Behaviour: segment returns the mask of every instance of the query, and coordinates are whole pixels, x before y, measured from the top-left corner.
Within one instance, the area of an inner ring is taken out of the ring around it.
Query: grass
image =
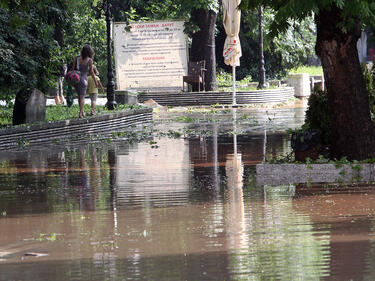
[[[0,128],[9,125],[13,124],[12,123],[12,116],[13,108],[4,107],[0,107]]]
[[[58,105],[56,106],[46,106],[46,122],[51,122],[72,119],[78,119],[79,113],[79,105],[72,105],[70,108],[62,105]],[[12,126],[12,116],[13,108],[0,107],[0,128],[8,127]],[[117,111],[128,110],[132,109],[141,108],[141,106],[135,105],[121,104],[114,110]],[[97,115],[109,113],[114,111],[109,110],[104,106],[96,106]],[[86,104],[84,110],[87,116],[91,111],[91,106],[88,104]]]
[[[79,106],[77,105],[72,105],[70,108],[65,106],[57,105],[59,106],[47,106],[46,109],[46,121],[57,121],[71,119],[77,119],[79,115]],[[119,105],[116,109],[116,111],[131,109],[140,108],[140,106],[130,105],[124,104],[126,105]],[[107,110],[105,106],[96,106],[96,111],[98,116],[99,115],[112,112],[111,110]],[[91,111],[91,105],[87,104],[85,104],[84,110],[87,117]]]
[[[293,69],[288,73],[292,74],[299,73],[309,73],[311,77],[312,76],[323,75],[323,70],[321,66],[302,66],[295,69]]]

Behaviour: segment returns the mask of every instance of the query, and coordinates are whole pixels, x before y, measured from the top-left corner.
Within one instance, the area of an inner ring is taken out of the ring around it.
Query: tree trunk
[[[195,9],[192,14],[193,19],[199,26],[200,30],[192,35],[192,44],[191,48],[190,61],[195,61],[206,60],[206,67],[207,71],[205,75],[205,81],[206,91],[212,91],[216,90],[216,68],[215,45],[215,27],[217,15],[213,10]]]
[[[343,22],[342,11],[336,7],[322,11],[316,15],[315,19],[317,26],[317,35],[316,50],[317,54],[321,60],[325,78],[331,122],[331,157],[339,159],[345,156],[350,160],[361,160],[375,157],[375,140],[374,127],[370,117],[369,98],[361,69],[356,45],[357,41],[360,36],[360,27],[356,26],[344,32],[337,24]]]

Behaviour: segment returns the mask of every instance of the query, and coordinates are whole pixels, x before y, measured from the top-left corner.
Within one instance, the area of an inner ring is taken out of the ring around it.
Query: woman
[[[79,83],[74,86],[78,96],[79,108],[80,106],[79,118],[83,118],[85,116],[84,112],[85,96],[87,90],[88,84],[88,71],[93,78],[96,88],[97,84],[93,70],[93,61],[94,51],[90,45],[84,45],[81,51],[81,55],[76,57],[73,63],[72,69],[75,70],[75,69],[80,71],[80,79]]]

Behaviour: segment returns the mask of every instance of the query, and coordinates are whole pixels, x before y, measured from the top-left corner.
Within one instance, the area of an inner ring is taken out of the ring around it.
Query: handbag
[[[79,70],[78,71],[79,61],[79,57],[78,55],[76,66],[77,70],[73,70],[68,72],[65,77],[68,84],[73,85],[73,86],[79,83],[80,82],[80,78],[81,74]]]

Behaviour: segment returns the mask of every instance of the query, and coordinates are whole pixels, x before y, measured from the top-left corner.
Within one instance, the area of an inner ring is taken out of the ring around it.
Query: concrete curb
[[[256,179],[257,185],[263,186],[266,185],[280,185],[304,183],[327,183],[344,182],[348,183],[357,182],[368,182],[375,181],[375,164],[345,164],[336,168],[334,164],[258,164],[256,167]]]
[[[106,134],[132,127],[139,127],[143,125],[150,125],[152,122],[153,109],[148,107],[146,108],[122,111],[79,119],[74,119],[48,123],[33,124],[0,130],[0,149],[7,149],[17,147],[23,142],[28,142],[29,145],[61,140],[79,136],[85,136],[95,134]]]

